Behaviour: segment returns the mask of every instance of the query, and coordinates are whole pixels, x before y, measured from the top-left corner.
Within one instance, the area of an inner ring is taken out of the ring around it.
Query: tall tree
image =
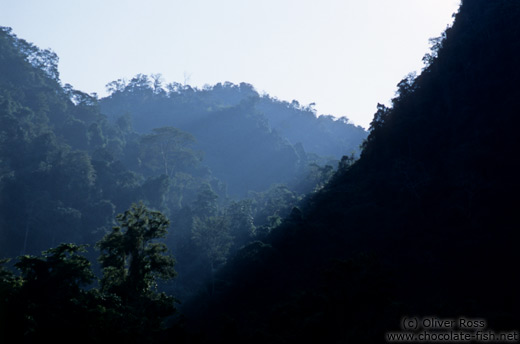
[[[102,252],[99,258],[103,268],[103,277],[101,281],[101,291],[108,295],[115,295],[122,300],[119,314],[125,314],[124,319],[125,325],[119,329],[124,339],[133,340],[140,343],[154,342],[154,338],[164,330],[164,319],[175,312],[174,303],[174,298],[158,291],[157,280],[162,279],[166,280],[173,278],[176,274],[174,268],[175,260],[168,252],[166,245],[156,240],[166,237],[169,220],[159,212],[149,210],[142,204],[133,204],[130,209],[117,216],[118,226],[114,227],[112,232],[104,237],[97,245]]]
[[[106,291],[111,291],[122,296],[139,295],[147,295],[152,296],[158,278],[166,279],[173,278],[176,274],[174,268],[175,260],[172,256],[167,254],[166,244],[154,241],[166,237],[169,220],[159,212],[149,210],[142,204],[133,204],[130,209],[117,216],[118,226],[114,227],[112,232],[108,234],[97,244],[102,253],[99,259],[103,268],[102,288]]]
[[[152,133],[144,136],[141,140],[141,159],[146,167],[150,169],[155,174],[164,174],[173,179],[176,172],[181,172],[196,166],[200,160],[200,156],[190,147],[195,143],[194,137],[190,134],[173,127],[154,128]]]

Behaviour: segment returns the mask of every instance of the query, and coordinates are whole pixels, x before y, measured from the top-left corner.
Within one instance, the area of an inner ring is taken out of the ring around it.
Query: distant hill
[[[315,111],[311,105],[305,106],[300,105],[295,99],[290,103],[267,96],[262,96],[257,104],[257,108],[267,119],[271,127],[285,137],[293,144],[301,143],[305,151],[323,157],[327,158],[341,159],[342,156],[353,154],[358,157],[360,153],[360,147],[359,142],[363,142],[366,138],[368,134],[362,127],[353,125],[345,116],[337,119],[330,115],[323,115],[317,116]]]
[[[256,242],[244,248],[220,274],[221,288],[210,297],[200,299],[191,305],[192,330],[198,332],[204,327],[208,342],[291,343],[315,342],[332,343],[363,343],[386,342],[385,333],[401,331],[402,317],[436,317],[442,319],[477,318],[487,320],[485,331],[516,331],[520,322],[520,280],[514,271],[520,257],[518,203],[520,161],[516,153],[520,149],[519,120],[516,104],[520,96],[520,69],[517,62],[520,51],[520,3],[515,0],[468,0],[463,2],[453,25],[440,38],[432,40],[434,49],[424,59],[426,65],[419,76],[410,75],[398,84],[398,94],[389,108],[379,104],[360,158],[353,166],[340,169],[329,184],[300,210],[294,212],[262,242]]]
[[[244,83],[239,85],[225,83],[198,89],[174,83],[163,86],[158,76],[138,75],[129,82],[115,81],[108,85],[112,92],[110,96],[100,101],[101,111],[114,121],[125,114],[131,118],[135,130],[144,134],[155,128],[165,126],[173,126],[195,135],[199,148],[206,153],[204,159],[214,175],[226,183],[230,194],[243,197],[250,190],[261,191],[276,183],[292,184],[308,167],[308,163],[331,164],[335,167],[343,155],[359,154],[359,147],[368,134],[364,129],[348,123],[346,119],[335,120],[330,116],[317,116],[310,107],[301,107],[296,101],[292,103],[282,102],[268,96],[260,96],[251,85]]]

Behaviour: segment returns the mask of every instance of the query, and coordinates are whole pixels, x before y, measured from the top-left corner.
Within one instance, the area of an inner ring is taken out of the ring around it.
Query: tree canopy
[[[517,0],[463,1],[454,23],[440,38],[433,38],[421,73],[404,76],[390,105],[377,104],[369,133],[350,124],[348,120],[316,115],[312,104],[305,106],[258,94],[252,85],[226,83],[200,88],[178,83],[165,84],[160,75],[137,75],[128,82],[119,79],[109,84],[110,95],[102,100],[60,83],[56,55],[17,38],[8,28],[0,29],[0,340],[21,342],[68,341],[105,342],[116,337],[121,342],[241,343],[384,342],[386,332],[399,330],[402,316],[434,316],[447,319],[462,317],[485,319],[490,331],[513,331],[519,322],[519,282],[513,268],[520,257],[517,208],[518,180],[518,117],[514,109],[519,95],[520,7]]]

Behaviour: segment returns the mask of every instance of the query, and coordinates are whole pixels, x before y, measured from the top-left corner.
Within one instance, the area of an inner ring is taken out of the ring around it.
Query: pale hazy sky
[[[317,113],[347,116],[353,123],[368,127],[378,103],[388,103],[395,92],[397,83],[408,73],[422,68],[422,58],[429,49],[428,38],[439,36],[453,20],[452,14],[457,11],[460,0],[209,0],[82,0],[0,0],[0,26],[12,27],[16,35],[44,49],[51,48],[60,58],[59,69],[62,82],[88,93],[96,92],[103,97],[108,82],[121,78],[129,79],[139,73],[161,73],[166,82],[185,82],[198,87],[225,81],[251,83],[260,93],[265,92],[282,100],[297,100],[304,105],[315,102]]]

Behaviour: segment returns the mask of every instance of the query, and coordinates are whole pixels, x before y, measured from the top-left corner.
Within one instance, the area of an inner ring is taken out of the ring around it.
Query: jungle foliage
[[[245,343],[386,343],[385,333],[399,330],[403,316],[486,319],[488,329],[498,332],[519,330],[520,286],[514,267],[519,258],[518,178],[519,118],[515,105],[520,97],[520,73],[517,57],[520,53],[520,4],[515,0],[464,0],[453,23],[439,38],[434,38],[422,72],[404,77],[390,106],[378,104],[368,135],[346,121],[316,115],[313,108],[258,94],[251,85],[225,83],[198,89],[175,83],[164,85],[159,75],[141,76],[109,83],[110,95],[102,100],[60,83],[56,55],[21,40],[5,27],[0,32],[0,250],[3,257],[20,257],[3,263],[0,272],[0,322],[3,334],[13,333],[21,341],[67,338],[67,329],[91,342],[102,342],[113,335],[128,342]],[[355,149],[363,141],[361,153]]]

